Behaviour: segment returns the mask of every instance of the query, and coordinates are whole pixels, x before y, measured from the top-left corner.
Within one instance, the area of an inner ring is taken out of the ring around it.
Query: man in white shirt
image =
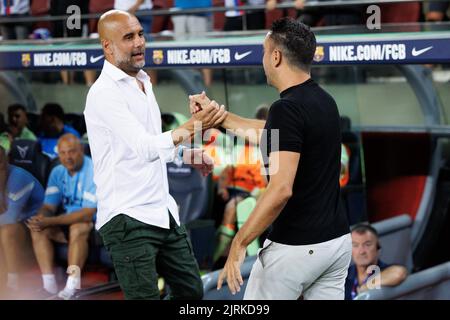
[[[126,11],[112,10],[105,13],[99,20],[98,29],[105,56],[105,62],[101,75],[91,88],[87,97],[86,107],[84,112],[94,166],[94,181],[97,187],[98,206],[96,228],[100,231],[105,245],[111,254],[118,279],[127,299],[160,299],[157,283],[158,274],[164,277],[170,287],[172,298],[201,299],[203,292],[198,267],[184,226],[180,226],[177,205],[169,193],[166,164],[178,157],[190,164],[194,160],[193,166],[208,174],[213,168],[212,160],[201,150],[183,149],[177,145],[194,134],[194,117],[177,129],[162,133],[160,111],[148,76],[142,69],[145,64],[145,40],[142,27],[136,17]],[[203,110],[199,117],[201,128],[207,128],[219,125],[225,118],[227,114],[223,106],[219,108],[211,107]]]

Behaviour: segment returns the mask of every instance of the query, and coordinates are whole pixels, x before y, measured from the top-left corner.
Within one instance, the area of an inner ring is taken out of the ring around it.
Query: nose
[[[145,38],[143,35],[142,37],[138,36],[135,41],[134,44],[136,48],[139,48],[145,45]]]

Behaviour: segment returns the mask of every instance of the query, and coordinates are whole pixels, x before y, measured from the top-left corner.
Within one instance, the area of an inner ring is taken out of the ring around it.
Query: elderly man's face
[[[144,30],[136,17],[131,17],[127,19],[120,19],[115,26],[115,31],[112,36],[111,43],[112,54],[116,65],[118,67],[127,73],[136,73],[145,66],[145,43]]]
[[[68,171],[72,173],[79,170],[83,163],[83,155],[84,157],[82,146],[80,143],[78,143],[73,140],[61,140],[58,145],[58,156],[61,163]]]
[[[352,232],[352,257],[354,262],[357,266],[361,266],[366,267],[370,265],[376,264],[378,261],[378,257],[379,253],[377,247],[378,240],[372,232],[368,232],[368,231],[362,234],[356,232]]]

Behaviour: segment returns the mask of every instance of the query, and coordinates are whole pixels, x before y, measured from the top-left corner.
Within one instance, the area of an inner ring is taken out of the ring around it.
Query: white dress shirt
[[[105,60],[101,75],[89,91],[84,112],[92,158],[94,165],[94,181],[97,187],[98,206],[96,228],[99,229],[115,216],[122,213],[148,224],[164,228],[169,228],[168,209],[179,225],[178,208],[176,202],[169,193],[166,163],[174,160],[176,153],[170,131],[162,133],[161,124],[161,114],[153,92],[149,76],[141,70],[135,79]],[[136,78],[144,84],[145,93],[139,88]]]

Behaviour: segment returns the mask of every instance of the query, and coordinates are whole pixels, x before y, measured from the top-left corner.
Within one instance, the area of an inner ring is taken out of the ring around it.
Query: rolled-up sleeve
[[[98,123],[100,122],[110,130],[117,136],[137,154],[141,158],[145,161],[152,162],[160,159],[166,162],[170,162],[174,160],[175,154],[175,146],[172,138],[171,131],[156,135],[152,135],[147,132],[143,126],[130,111],[126,102],[116,93],[106,89],[98,91],[92,96],[88,96],[87,104],[94,104],[85,115],[90,120]]]

